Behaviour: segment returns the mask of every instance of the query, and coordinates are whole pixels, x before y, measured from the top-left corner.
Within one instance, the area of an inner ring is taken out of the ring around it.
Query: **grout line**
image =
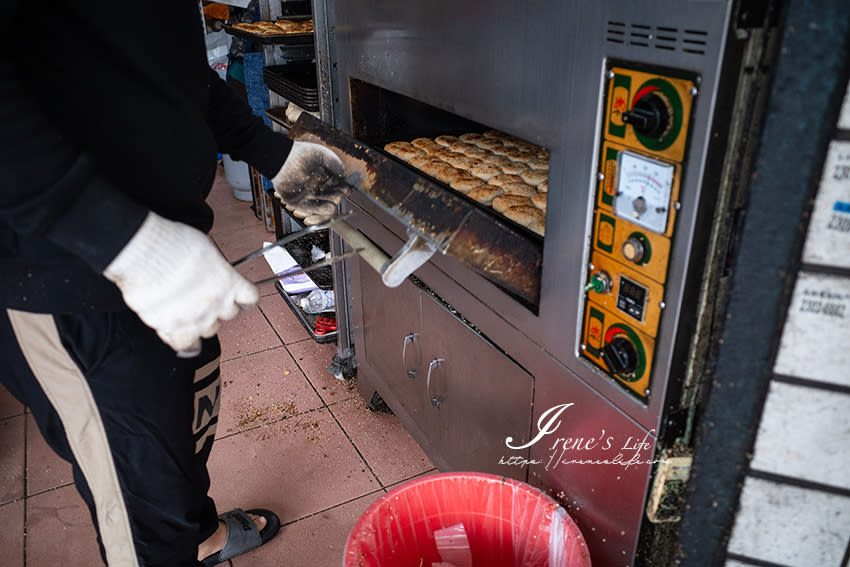
[[[785,565],[762,560],[757,558],[747,556],[734,553],[727,552],[726,558],[734,560],[741,563],[745,563],[747,565],[751,565],[755,567],[789,567]]]
[[[797,477],[791,477],[784,475],[758,469],[751,468],[747,476],[780,484],[787,485],[802,489],[828,493],[833,495],[845,497],[850,497],[850,488],[835,486],[819,482]]]
[[[283,417],[265,422],[243,429],[214,438],[214,443],[222,440],[228,438],[262,428],[288,420],[299,418],[318,411],[330,409],[325,406],[313,408],[291,416],[284,415]]]
[[[346,429],[342,424],[333,411],[329,409],[330,414],[339,426],[346,438],[350,443],[352,447],[361,459],[375,479],[382,488],[386,488],[384,484],[378,476],[355,442],[353,440]]]
[[[310,386],[321,401],[324,407],[329,409],[330,405],[334,405],[345,400],[337,400],[329,404],[322,395],[317,388],[302,365],[298,361],[295,355],[288,349],[287,345],[284,345],[287,352],[301,371]]]
[[[417,474],[401,480],[395,482],[386,486],[386,490],[390,490],[402,484],[414,479],[433,473],[439,473],[440,471],[435,467],[432,468]]]
[[[846,567],[846,566],[850,565],[850,542],[849,540],[842,560],[841,566],[842,565]]]
[[[850,394],[850,386],[805,378],[801,378],[783,375],[774,375],[773,381],[804,387],[838,393],[846,394]]]
[[[267,353],[271,351],[281,348],[286,346],[282,344],[275,346],[271,347],[262,349],[254,352],[238,355],[231,358],[223,359],[220,361],[221,363],[233,361],[238,360],[259,354]]]
[[[235,356],[225,359],[221,359],[220,362],[221,363],[242,359],[257,354],[265,353],[285,346],[286,345],[281,344],[276,346],[266,348],[256,351]]]
[[[382,486],[376,489],[326,508],[288,522],[281,524],[282,527],[291,525],[298,522],[324,513],[355,501],[380,492],[386,493],[393,488],[411,480],[431,473],[437,471],[436,467],[407,478],[395,482],[386,486]]]
[[[359,499],[381,492],[387,493],[385,488],[381,487],[374,490],[352,498],[329,507],[288,522],[281,524],[281,527],[288,526],[297,523],[297,522],[311,518],[347,504],[351,503]]]

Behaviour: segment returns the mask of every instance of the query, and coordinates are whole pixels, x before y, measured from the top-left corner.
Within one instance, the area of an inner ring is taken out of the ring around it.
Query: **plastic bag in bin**
[[[434,567],[472,567],[472,557],[468,538],[463,524],[456,524],[456,525],[434,531],[434,536],[436,547],[443,562],[433,564]]]
[[[355,525],[347,540],[343,567],[591,567],[589,552],[581,532],[563,508],[552,498],[540,490],[520,481],[484,473],[461,472],[432,475],[406,482],[384,495],[371,505]]]

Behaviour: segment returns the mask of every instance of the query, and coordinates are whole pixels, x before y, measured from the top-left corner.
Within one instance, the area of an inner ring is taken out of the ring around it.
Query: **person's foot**
[[[206,558],[221,551],[226,543],[228,531],[226,523],[220,520],[217,530],[211,536],[201,543],[198,549],[198,561],[202,561]],[[258,531],[262,531],[265,527],[268,521],[262,516],[251,514],[247,514],[255,524]]]

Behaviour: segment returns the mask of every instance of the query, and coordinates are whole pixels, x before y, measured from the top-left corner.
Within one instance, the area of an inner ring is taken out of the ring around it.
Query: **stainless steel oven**
[[[729,172],[742,168],[744,140],[758,91],[753,72],[766,52],[762,15],[753,7],[722,0],[564,2],[481,2],[349,0],[324,3],[315,11],[333,32],[333,47],[319,50],[332,85],[325,88],[325,120],[377,164],[387,161],[449,196],[424,203],[432,216],[457,208],[481,223],[474,231],[483,254],[521,266],[519,280],[469,253],[473,245],[444,246],[399,287],[387,288],[377,273],[360,261],[351,262],[343,279],[351,301],[351,325],[360,391],[368,399],[379,394],[442,470],[485,470],[529,481],[558,497],[585,533],[595,565],[631,565],[635,560],[647,513],[659,525],[675,513],[674,481],[687,469],[688,446],[711,327],[733,195]],[[539,150],[548,158],[544,231],[530,230],[383,151],[389,142],[495,133]],[[357,191],[345,203],[358,230],[391,256],[411,240],[410,223],[400,221],[398,206]],[[515,246],[486,241],[488,233],[516,237]]]

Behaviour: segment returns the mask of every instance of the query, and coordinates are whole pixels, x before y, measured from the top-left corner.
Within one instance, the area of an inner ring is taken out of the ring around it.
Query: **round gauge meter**
[[[614,210],[616,215],[654,232],[663,234],[667,226],[674,175],[674,166],[627,151],[621,151],[618,160],[617,185],[614,196]]]

